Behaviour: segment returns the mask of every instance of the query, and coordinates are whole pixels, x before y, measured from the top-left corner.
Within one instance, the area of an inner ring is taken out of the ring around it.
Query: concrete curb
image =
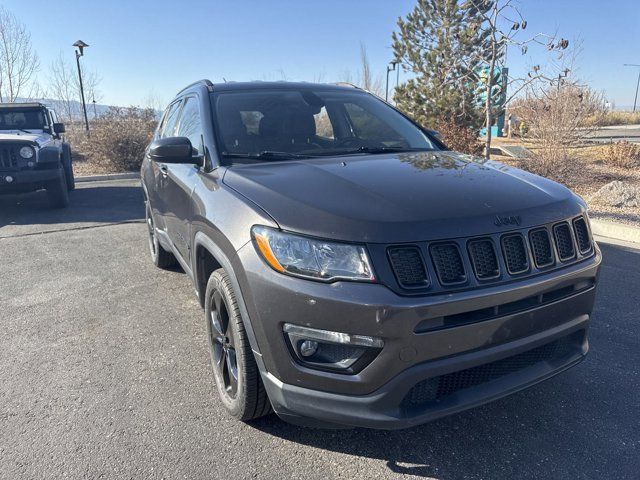
[[[85,182],[102,181],[117,180],[132,179],[136,179],[140,178],[140,173],[136,172],[129,173],[109,174],[102,175],[98,175],[84,176],[75,177],[75,181],[80,183]]]
[[[640,228],[619,223],[605,221],[591,218],[593,219],[590,220],[592,233],[595,235],[629,242],[640,243]]]

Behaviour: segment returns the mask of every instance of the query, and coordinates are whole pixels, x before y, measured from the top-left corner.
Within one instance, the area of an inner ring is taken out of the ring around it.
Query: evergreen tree
[[[490,54],[490,32],[480,28],[485,19],[484,15],[493,5],[495,0],[418,0],[414,10],[404,19],[398,18],[399,31],[393,33],[393,48],[396,59],[401,63],[404,69],[412,72],[415,76],[397,88],[394,97],[397,106],[425,126],[437,127],[438,120],[443,118],[462,127],[470,127],[478,131],[483,124],[482,106],[478,105],[474,72],[487,61]]]

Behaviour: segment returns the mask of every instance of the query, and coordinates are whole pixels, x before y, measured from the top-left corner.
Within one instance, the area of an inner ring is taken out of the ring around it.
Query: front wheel
[[[69,197],[66,176],[64,171],[61,167],[61,171],[58,179],[50,183],[46,186],[46,190],[50,205],[53,208],[66,208],[69,204]]]
[[[68,191],[72,191],[75,190],[75,180],[73,168],[72,156],[71,147],[67,144],[63,144],[63,164],[65,167],[65,171]]]
[[[262,382],[258,368],[250,346],[238,306],[237,300],[228,275],[224,269],[217,269],[210,277],[207,284],[205,302],[205,311],[212,367],[219,396],[224,406],[233,417],[243,421],[252,420],[271,413],[271,405]]]

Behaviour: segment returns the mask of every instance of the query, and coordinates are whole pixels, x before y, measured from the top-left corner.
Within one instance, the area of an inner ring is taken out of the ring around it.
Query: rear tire
[[[208,281],[205,296],[205,315],[214,377],[219,396],[226,410],[235,418],[244,421],[256,419],[272,412],[272,408],[260,376],[260,373],[251,349],[234,292],[228,274],[221,268],[212,273]]]
[[[47,185],[46,190],[51,208],[57,209],[66,208],[69,204],[69,199],[68,188],[65,171],[61,168],[59,179],[54,181]]]
[[[167,269],[176,265],[177,261],[175,257],[172,253],[165,250],[159,242],[155,228],[155,224],[149,203],[146,201],[146,222],[148,229],[148,237],[150,253],[155,266],[162,269]]]

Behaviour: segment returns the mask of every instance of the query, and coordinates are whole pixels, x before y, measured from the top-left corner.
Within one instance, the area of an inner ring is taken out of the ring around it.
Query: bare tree
[[[72,121],[80,117],[81,113],[80,96],[80,88],[77,68],[71,62],[66,60],[64,55],[61,51],[59,55],[56,59],[50,66],[49,79],[49,95],[60,102],[61,106],[59,113],[68,121]],[[94,99],[97,103],[101,101],[101,94],[98,88],[101,80],[95,71],[88,71],[81,65],[85,97],[88,103],[92,103]]]
[[[339,81],[351,84],[354,84],[380,97],[384,96],[384,90],[381,76],[374,77],[370,64],[365,44],[360,43],[360,68],[355,77],[351,70],[347,69],[341,73]]]
[[[469,76],[477,82],[482,82],[484,90],[484,110],[486,131],[485,150],[485,156],[489,159],[492,137],[491,127],[497,114],[495,102],[495,88],[500,86],[496,84],[495,72],[503,69],[506,63],[506,56],[507,48],[519,49],[522,55],[526,55],[531,45],[538,45],[543,46],[549,51],[561,52],[567,48],[569,44],[568,40],[542,33],[538,33],[523,39],[517,38],[518,34],[527,28],[527,22],[524,18],[515,4],[514,0],[498,0],[494,2],[490,9],[482,9],[483,0],[471,0],[482,13],[484,21],[479,30],[489,33],[489,55],[485,60],[488,64],[488,74],[481,77],[475,64],[469,66]],[[505,83],[511,92],[502,103],[502,108],[516,97],[521,91],[538,80],[547,80],[539,65],[534,65],[526,77],[516,77],[508,76]]]
[[[380,97],[384,94],[382,79],[380,76],[374,77],[372,73],[367,51],[365,46],[362,42],[360,45],[360,66],[359,85],[364,89]]]
[[[541,175],[549,175],[555,170],[565,168],[570,160],[569,149],[583,142],[593,130],[597,129],[598,119],[602,118],[606,112],[603,94],[595,91],[570,76],[563,79],[563,83],[539,83],[528,88],[525,96],[514,101],[511,108],[527,126],[527,137],[538,146],[537,154],[528,167]]]
[[[77,92],[74,79],[74,73],[69,63],[65,60],[64,56],[61,52],[54,62],[50,64],[49,85],[49,95],[54,99],[60,101],[60,107],[58,111],[65,121],[71,122],[77,115]]]
[[[8,10],[0,5],[0,102],[13,102],[19,97],[21,93],[26,94],[25,90],[29,87],[39,67],[39,61],[37,55],[32,47],[30,34],[22,23]]]

